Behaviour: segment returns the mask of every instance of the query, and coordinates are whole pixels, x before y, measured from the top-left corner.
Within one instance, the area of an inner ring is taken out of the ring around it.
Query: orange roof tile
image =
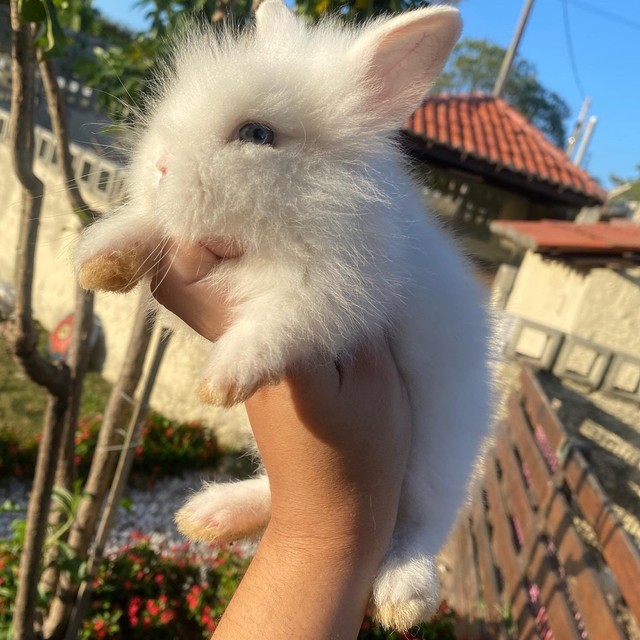
[[[470,156],[491,165],[497,170],[507,170],[541,183],[546,183],[559,191],[568,190],[586,196],[596,202],[604,202],[607,194],[588,173],[571,162],[564,153],[550,142],[543,133],[502,99],[483,94],[461,95],[442,95],[426,99],[420,108],[406,120],[403,129],[409,135],[423,140],[430,145],[439,145],[464,156]]]

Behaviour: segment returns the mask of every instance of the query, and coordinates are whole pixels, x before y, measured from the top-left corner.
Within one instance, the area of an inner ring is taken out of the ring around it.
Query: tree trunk
[[[31,304],[35,254],[44,184],[33,174],[34,138],[34,100],[35,92],[33,42],[31,27],[21,22],[17,0],[11,0],[12,55],[11,145],[15,172],[23,187],[22,220],[16,272],[16,301],[13,321],[3,328],[9,347],[21,367],[33,381],[47,388],[49,396],[42,441],[38,453],[34,483],[28,507],[24,547],[21,555],[13,625],[14,640],[32,640],[35,636],[35,621],[37,598],[37,586],[56,465],[56,453],[60,442],[69,381],[69,372],[65,366],[55,366],[43,358],[37,350],[37,330],[33,320]]]
[[[83,382],[88,366],[90,351],[90,338],[93,327],[93,293],[84,291],[78,285],[76,293],[76,306],[74,314],[74,325],[67,362],[70,372],[70,385],[67,408],[64,417],[61,439],[57,451],[55,486],[63,488],[72,493],[77,478],[75,460],[75,437],[83,388]],[[39,589],[43,594],[54,593],[59,577],[59,569],[56,561],[58,557],[58,545],[53,545],[47,549],[43,565],[44,569],[40,581]],[[53,503],[49,517],[49,525],[55,529],[59,528],[67,517],[61,508]],[[67,540],[64,535],[61,540]]]
[[[120,377],[111,394],[104,417],[84,492],[86,496],[81,501],[73,524],[69,532],[68,545],[77,557],[86,560],[97,522],[107,490],[113,479],[115,465],[118,457],[118,450],[122,445],[121,434],[142,370],[154,323],[147,316],[144,298],[139,305],[132,334]],[[79,586],[68,573],[61,573],[57,591],[44,626],[44,637],[51,640],[58,640],[64,637]]]
[[[64,446],[61,452],[55,483],[71,491],[76,478],[74,459],[75,448],[74,441],[83,386],[83,381],[88,367],[91,344],[90,339],[93,328],[93,314],[94,294],[76,286],[76,304],[74,312],[74,323],[67,361],[71,375],[71,385],[68,412],[65,418]],[[82,195],[72,167],[73,158],[70,151],[68,129],[64,103],[57,81],[57,76],[53,60],[40,60],[39,65],[40,73],[44,88],[59,160],[60,167],[70,205],[80,220],[83,227],[99,218],[100,214],[87,205]]]
[[[73,328],[68,355],[66,362],[70,370],[70,385],[68,406],[64,421],[64,430],[58,456],[55,485],[72,492],[76,480],[75,457],[75,437],[83,388],[83,382],[88,366],[91,345],[90,338],[93,327],[93,309],[94,295],[77,286]],[[99,214],[87,205],[81,193],[73,170],[64,102],[57,81],[57,75],[53,60],[40,60],[39,67],[44,89],[58,156],[58,160],[70,205],[84,226],[98,218]],[[45,593],[51,593],[55,591],[59,574],[55,561],[58,555],[58,548],[55,544],[47,552],[44,564],[45,569],[40,582],[40,590]],[[59,508],[53,505],[48,523],[54,528],[59,526],[66,517]]]
[[[69,139],[67,122],[63,99],[57,81],[57,76],[54,63],[50,60],[40,60],[39,65],[40,73],[44,88],[49,113],[51,118],[52,128],[58,152],[59,164],[66,186],[66,192],[72,208],[84,226],[99,218],[100,214],[88,206],[83,198],[72,167],[73,160],[69,146]]]
[[[235,5],[235,0],[217,0],[216,7],[210,18],[212,24],[215,24],[219,22],[232,15],[233,10]]]
[[[40,575],[42,550],[44,545],[57,458],[56,453],[60,443],[66,405],[66,397],[49,396],[43,435],[39,448],[33,487],[29,502],[24,546],[20,557],[19,578],[15,607],[15,614],[13,622],[13,640],[33,640],[35,636],[37,593],[38,580]]]
[[[90,604],[94,579],[103,556],[105,546],[112,528],[116,521],[118,508],[124,492],[134,458],[136,444],[139,440],[142,429],[149,411],[149,401],[164,355],[172,334],[171,329],[163,328],[143,383],[142,390],[128,428],[123,448],[120,454],[114,478],[110,488],[104,511],[102,514],[95,541],[88,563],[87,574],[81,585],[65,640],[75,640]]]

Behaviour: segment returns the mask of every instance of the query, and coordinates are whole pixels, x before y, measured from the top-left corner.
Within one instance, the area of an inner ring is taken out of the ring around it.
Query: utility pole
[[[597,123],[597,117],[593,116],[589,119],[586,129],[575,158],[574,163],[578,166],[580,166],[583,160],[589,144],[593,135],[595,127]]]
[[[493,96],[497,98],[501,96],[505,85],[523,33],[533,5],[534,0],[527,0],[521,14],[519,22],[515,32],[510,46],[504,58],[500,72],[493,91]]]
[[[584,101],[580,112],[573,131],[568,140],[566,151],[566,155],[570,158],[581,135],[587,114],[591,105],[591,99],[587,97]]]

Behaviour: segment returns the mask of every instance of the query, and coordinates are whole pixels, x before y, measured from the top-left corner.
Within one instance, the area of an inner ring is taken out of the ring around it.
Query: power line
[[[584,100],[586,93],[584,89],[578,69],[569,22],[568,4],[568,0],[563,0],[563,12],[565,36],[569,53],[574,80],[583,100]]]
[[[591,4],[582,0],[568,0],[574,5],[582,9],[613,21],[623,25],[626,27],[640,31],[640,22],[632,20],[628,17],[605,10]]]

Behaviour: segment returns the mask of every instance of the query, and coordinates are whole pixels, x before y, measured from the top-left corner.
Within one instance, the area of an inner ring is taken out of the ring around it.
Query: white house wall
[[[574,323],[574,334],[600,344],[614,350],[640,357],[640,269],[617,272],[609,269],[597,268],[590,272],[584,297],[584,301]]]
[[[49,331],[74,308],[75,277],[72,269],[70,255],[78,234],[79,222],[70,209],[59,173],[48,162],[36,162],[36,172],[46,185],[36,259],[33,306],[35,318]],[[170,344],[151,399],[152,407],[168,417],[185,421],[201,421],[215,427],[224,443],[230,446],[245,446],[248,428],[244,410],[240,408],[230,411],[220,410],[203,405],[197,401],[193,391],[206,355],[203,345],[178,334]],[[132,319],[136,311],[137,296],[99,293],[96,297],[96,312],[102,322],[106,345],[106,359],[102,375],[112,383],[117,379],[128,342]],[[0,142],[0,237],[2,250],[0,254],[0,280],[13,282],[19,231],[20,203],[20,187],[13,171],[9,150],[5,143]],[[99,209],[107,206],[106,200],[96,196],[94,188],[85,190],[88,197],[94,196],[92,205]]]
[[[640,358],[640,268],[631,268],[619,271],[605,268],[594,268],[587,270],[579,270],[559,260],[545,258],[530,251],[524,257],[505,308],[511,314],[591,341],[604,347]]]
[[[541,255],[529,251],[525,256],[519,270],[505,309],[510,313],[564,332],[571,332],[581,311],[584,296],[588,285],[586,273],[578,271],[560,261],[544,259]]]

